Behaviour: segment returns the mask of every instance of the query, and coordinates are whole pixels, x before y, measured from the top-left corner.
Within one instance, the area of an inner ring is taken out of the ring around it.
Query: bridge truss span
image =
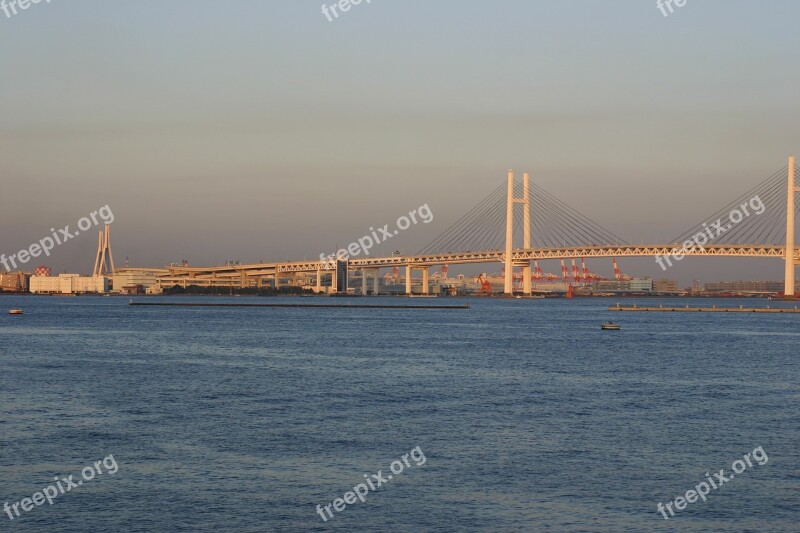
[[[684,250],[680,244],[672,245],[636,245],[588,247],[518,250],[512,255],[512,259],[516,261],[552,259],[616,257],[645,257],[668,256],[675,254],[696,257],[762,257],[783,258],[785,254],[785,247],[777,245],[748,244],[738,245],[707,245],[702,248],[693,248]]]

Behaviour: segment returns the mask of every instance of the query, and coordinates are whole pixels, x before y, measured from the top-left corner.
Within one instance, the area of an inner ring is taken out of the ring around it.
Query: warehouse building
[[[56,277],[34,276],[30,278],[30,292],[36,294],[70,294],[93,293],[107,293],[109,286],[108,278],[103,276],[83,277],[77,274],[62,274]]]

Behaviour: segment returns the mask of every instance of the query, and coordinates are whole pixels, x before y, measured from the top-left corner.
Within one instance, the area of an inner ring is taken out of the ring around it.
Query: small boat
[[[604,330],[611,330],[616,331],[621,330],[621,326],[612,322],[610,322],[601,325],[601,329]]]
[[[23,310],[19,309],[11,309],[9,312],[9,314],[14,315],[21,315],[23,314]]]

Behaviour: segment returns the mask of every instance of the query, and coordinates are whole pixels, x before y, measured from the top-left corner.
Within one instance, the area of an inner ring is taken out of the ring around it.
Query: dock
[[[641,307],[636,305],[628,306],[615,305],[608,308],[609,311],[626,312],[676,312],[699,313],[762,313],[785,314],[796,314],[800,313],[800,309],[796,306],[792,308],[764,307],[746,307],[742,306],[733,308],[729,307],[719,307],[715,306],[709,307],[692,307],[688,306],[682,307],[667,307],[663,306],[655,307]]]
[[[184,303],[176,302],[172,303],[164,302],[136,302],[130,301],[128,306],[171,307],[220,307],[243,308],[310,308],[329,309],[334,308],[357,309],[426,309],[449,310],[459,310],[470,309],[470,304],[460,305],[403,305],[375,304],[301,304],[281,303],[259,304],[217,303]]]

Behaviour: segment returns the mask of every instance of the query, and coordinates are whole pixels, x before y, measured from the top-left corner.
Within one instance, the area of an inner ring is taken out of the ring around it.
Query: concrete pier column
[[[366,296],[368,292],[368,276],[369,270],[365,268],[361,270],[362,279],[361,292],[362,296]]]
[[[377,269],[373,269],[373,295],[377,296],[378,294],[379,296],[380,286],[380,270],[376,268]]]
[[[406,266],[406,275],[405,279],[406,291],[405,289],[406,295],[412,295],[412,268],[410,264]]]
[[[425,266],[422,270],[422,295],[429,295],[429,268]]]
[[[530,263],[526,263],[523,267],[522,271],[523,273],[523,291],[526,296],[530,296],[532,293],[532,284],[531,279],[532,271]]]
[[[318,268],[316,272],[316,281],[315,292],[320,293],[318,292],[322,292],[322,272],[320,268]]]

